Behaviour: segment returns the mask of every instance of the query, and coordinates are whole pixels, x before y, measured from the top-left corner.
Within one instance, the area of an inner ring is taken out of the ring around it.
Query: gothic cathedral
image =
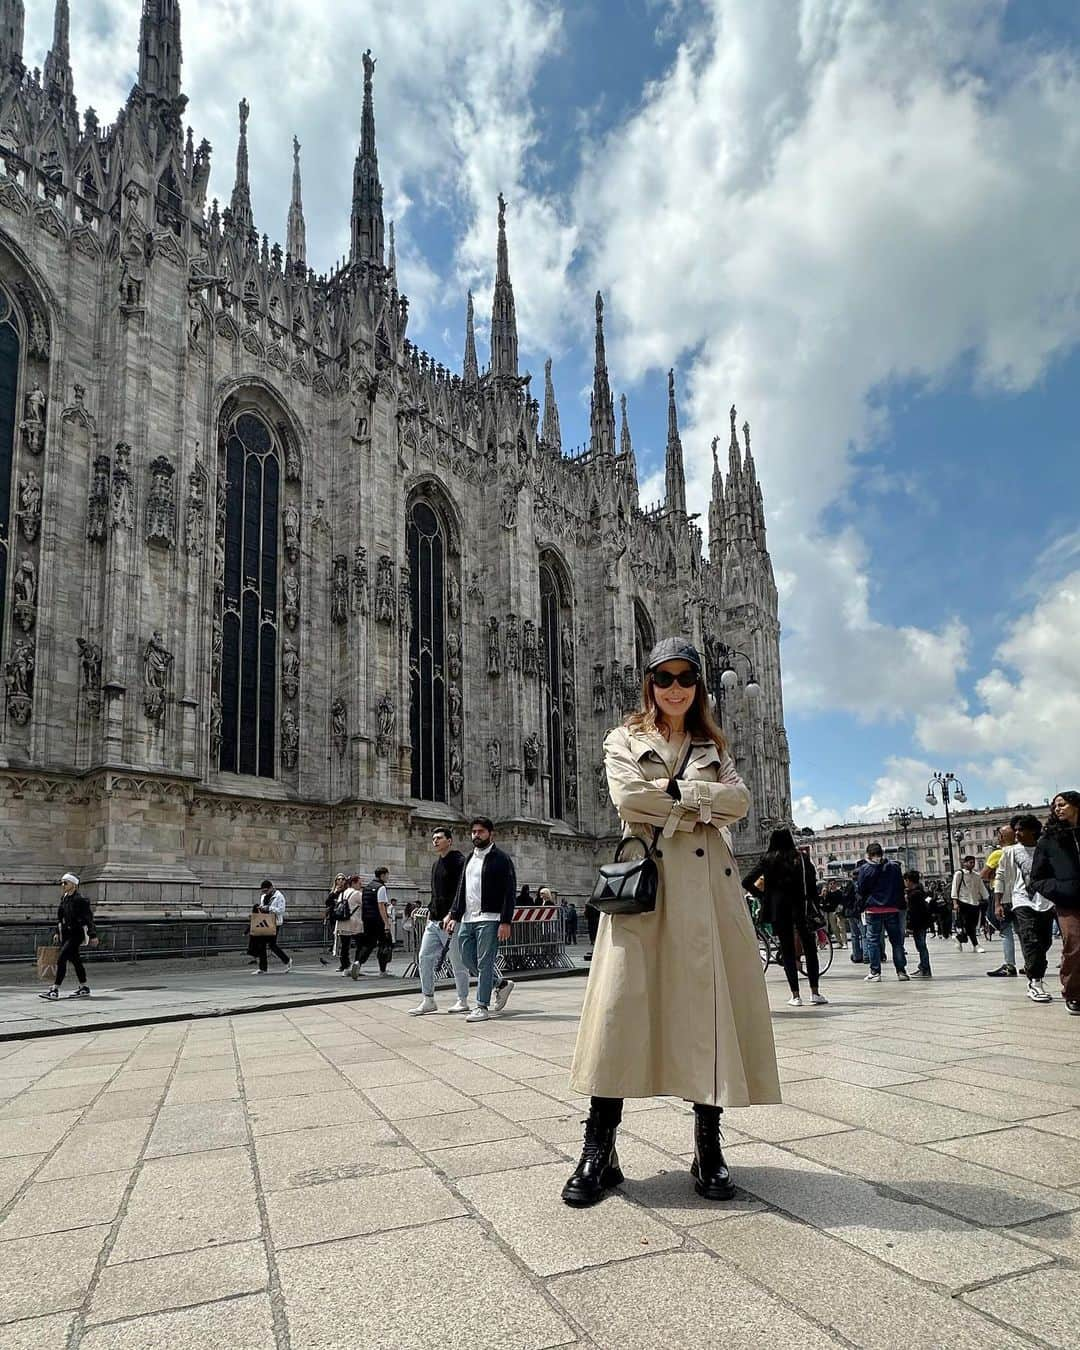
[[[670,377],[665,502],[642,509],[625,397],[618,429],[606,363],[602,298],[596,297],[596,357],[589,446],[565,455],[548,361],[542,407],[520,365],[504,203],[500,198],[490,361],[479,363],[469,297],[462,369],[449,371],[408,340],[409,301],[397,288],[392,224],[384,235],[370,56],[365,56],[361,144],[355,161],[350,258],[328,276],[308,267],[297,144],[285,250],[255,232],[248,181],[247,102],[241,102],[236,178],[228,208],[206,200],[211,148],[184,126],[179,0],[143,0],[137,84],[111,126],[77,112],[69,57],[68,0],[57,0],[54,37],[42,74],[23,65],[23,0],[0,0],[0,665],[6,678],[0,730],[0,910],[40,913],[61,869],[75,867],[97,905],[240,911],[264,874],[302,901],[320,899],[334,870],[388,864],[401,885],[426,887],[430,825],[491,814],[523,880],[582,899],[617,826],[601,768],[603,735],[639,698],[643,654],[659,635],[688,634],[708,656],[709,678],[755,807],[734,841],[741,854],[759,849],[764,829],[790,816],[789,759],[782,710],[777,599],[748,430],[739,441],[734,408],[726,476],[715,457],[707,561],[697,518],[688,514],[674,383]],[[749,656],[761,693],[720,684],[728,646]]]

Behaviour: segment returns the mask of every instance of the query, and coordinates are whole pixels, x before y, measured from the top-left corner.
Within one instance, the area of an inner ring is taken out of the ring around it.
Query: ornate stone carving
[[[533,620],[526,619],[523,625],[522,658],[522,668],[524,675],[533,676],[537,673],[537,659],[538,651],[536,626]]]
[[[637,709],[639,702],[640,679],[634,665],[625,665],[623,672],[622,695],[623,711],[628,713]]]
[[[487,743],[487,756],[489,773],[493,786],[497,790],[501,781],[502,771],[502,752],[501,743],[498,739],[494,738]]]
[[[14,610],[15,616],[22,630],[27,633],[33,628],[36,620],[37,596],[37,575],[35,565],[29,557],[22,557],[14,576],[13,585]]]
[[[299,621],[300,613],[300,581],[294,570],[284,573],[283,580],[284,616],[286,623],[290,629],[295,629]]]
[[[506,654],[506,670],[516,672],[521,670],[521,646],[519,622],[517,616],[512,613],[507,616],[506,625],[505,650]]]
[[[113,469],[111,522],[114,529],[130,529],[134,527],[134,512],[133,485],[131,471],[131,446],[123,441],[116,445],[116,457]]]
[[[337,624],[346,624],[348,620],[349,592],[348,558],[344,553],[334,556],[332,564],[331,595],[331,621]]]
[[[456,681],[460,679],[462,671],[462,642],[461,637],[457,630],[451,630],[446,637],[446,645],[448,672],[451,680]]]
[[[143,650],[144,708],[146,715],[150,720],[159,721],[165,714],[171,672],[174,662],[174,655],[166,648],[161,631],[155,631]]]
[[[390,556],[384,554],[379,558],[378,565],[374,608],[376,621],[391,624],[394,620],[395,601],[394,562]]]
[[[570,773],[566,780],[565,796],[566,798],[566,807],[569,814],[576,814],[577,810],[578,784],[576,775]]]
[[[449,779],[451,794],[457,797],[462,792],[464,780],[461,751],[457,745],[451,745],[450,752],[450,770]]]
[[[461,734],[462,726],[462,694],[459,686],[455,683],[449,686],[447,695],[449,732],[452,740],[458,740]]]
[[[537,779],[541,747],[540,736],[534,731],[523,741],[524,775],[525,782],[530,786],[534,785]]]
[[[518,488],[513,482],[507,482],[503,488],[500,500],[501,523],[503,528],[507,530],[515,530],[517,522],[518,500]]]
[[[20,477],[18,491],[18,503],[17,514],[23,538],[30,543],[34,542],[40,530],[42,493],[40,480],[33,469],[29,469]]]
[[[561,629],[561,645],[562,661],[564,670],[572,671],[574,666],[574,659],[573,638],[570,624],[569,623]]]
[[[18,726],[24,726],[29,722],[32,712],[35,660],[33,643],[27,640],[20,639],[15,642],[11,657],[5,662],[5,681],[8,714]]]
[[[399,612],[403,636],[407,638],[412,626],[413,619],[411,589],[411,570],[407,562],[403,562],[400,571],[399,596]]]
[[[575,715],[575,706],[576,702],[573,672],[565,669],[562,673],[561,698],[564,712],[569,719]]]
[[[618,662],[613,662],[611,666],[610,681],[610,708],[612,712],[617,713],[622,709],[622,669]]]
[[[49,361],[51,354],[51,342],[48,321],[39,304],[34,289],[26,283],[19,283],[16,287],[27,317],[27,346],[30,357],[42,361]]]
[[[450,619],[457,621],[460,617],[461,609],[461,588],[455,572],[450,570],[447,579],[447,608]]]
[[[298,561],[300,554],[300,532],[301,524],[300,511],[296,504],[291,502],[285,507],[284,518],[284,543],[286,555],[290,563],[294,564]]]
[[[21,427],[25,444],[30,452],[38,456],[44,448],[45,441],[47,399],[39,383],[35,381],[30,391],[25,398],[25,415]]]
[[[82,683],[87,711],[94,717],[100,712],[101,702],[102,662],[102,648],[88,639],[81,638],[77,639],[82,676]]]
[[[495,616],[491,616],[488,621],[488,640],[487,673],[493,677],[498,677],[501,673],[501,664],[499,630],[499,619]]]
[[[311,522],[311,531],[313,535],[331,533],[331,528],[325,512],[326,503],[324,499],[320,497],[316,499],[316,507]]]
[[[204,550],[206,529],[206,502],[204,481],[201,473],[196,469],[189,477],[189,489],[185,517],[185,546],[189,555],[201,556]]]
[[[593,663],[593,713],[602,714],[607,711],[607,695],[605,685],[605,673],[603,663]]]
[[[573,719],[568,719],[565,724],[564,733],[564,752],[566,765],[570,770],[576,763],[577,751],[576,725]]]
[[[357,545],[354,552],[353,571],[353,602],[354,610],[362,616],[367,616],[369,607],[369,590],[368,571],[366,559],[366,548],[361,545]]]
[[[286,707],[282,713],[280,726],[281,732],[281,757],[283,765],[286,769],[291,770],[296,766],[298,758],[300,734],[298,717],[292,707]]]
[[[101,454],[95,458],[93,474],[88,502],[87,529],[87,537],[91,542],[104,543],[107,537],[110,511],[110,480],[111,462],[109,456]]]
[[[215,767],[219,761],[222,737],[222,721],[223,715],[222,702],[219,695],[215,694],[211,698],[209,730],[211,762]]]
[[[396,735],[396,707],[388,690],[380,698],[377,705],[377,725],[378,729],[376,745],[377,753],[382,758],[388,757],[394,748]]]
[[[467,591],[467,598],[476,604],[484,605],[485,593],[480,578],[480,574],[477,570],[471,573],[470,582]]]
[[[287,699],[295,699],[298,693],[300,681],[300,655],[297,646],[290,640],[286,638],[283,643],[281,663],[282,675],[282,690]]]
[[[294,439],[286,423],[278,422],[278,429],[285,447],[285,476],[287,481],[299,481],[301,477],[301,462],[298,449]]]
[[[346,754],[348,742],[347,707],[343,698],[338,697],[334,702],[331,709],[332,735],[335,748],[340,758]]]
[[[602,807],[609,804],[610,798],[605,765],[602,763],[594,767],[594,779],[596,791],[597,804]]]
[[[145,514],[145,537],[148,544],[164,547],[171,547],[175,544],[176,526],[175,483],[175,468],[165,456],[159,456],[150,465],[151,485],[147,498]]]

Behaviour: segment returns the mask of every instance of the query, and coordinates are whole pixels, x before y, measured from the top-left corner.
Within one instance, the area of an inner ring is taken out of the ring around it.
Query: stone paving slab
[[[630,1347],[740,1345],[976,1348],[1063,1345],[1076,1320],[1072,1291],[1080,1240],[1080,1039],[1058,1004],[1039,1009],[943,948],[932,984],[868,986],[842,961],[826,978],[827,1008],[788,1010],[782,976],[767,978],[785,1084],[785,1105],[729,1110],[723,1120],[738,1193],[727,1205],[700,1200],[688,1174],[694,1120],[687,1102],[627,1101],[619,1148],[627,1182],[594,1211],[568,1211],[558,1193],[579,1151],[584,1103],[566,1081],[584,983],[573,978],[517,988],[505,1016],[477,1027],[445,1014],[410,1019],[411,994],[135,1027],[0,1044],[0,1350],[153,1350],[190,1345],[225,1350],[307,1350],[369,1343],[387,1347]],[[1038,1325],[1027,1315],[1033,1298],[1044,1308]]]

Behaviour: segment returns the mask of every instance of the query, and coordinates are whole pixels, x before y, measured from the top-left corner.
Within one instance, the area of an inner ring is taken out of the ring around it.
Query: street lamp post
[[[889,811],[888,816],[902,831],[904,840],[904,846],[905,866],[910,869],[911,861],[908,839],[909,827],[914,820],[923,818],[922,811],[912,807],[898,807]]]
[[[718,723],[723,727],[723,706],[726,694],[742,683],[748,695],[754,700],[761,692],[756,676],[752,656],[729,645],[720,638],[714,638],[706,635],[704,639],[706,661]],[[736,660],[745,663],[746,671],[745,679],[741,679],[735,665]]]
[[[950,808],[950,799],[962,805],[968,801],[961,781],[951,772],[942,773],[938,770],[929,781],[925,801],[929,806],[938,806],[938,793],[945,810],[946,839],[948,844],[950,881],[956,871],[953,850],[953,836],[951,832]]]

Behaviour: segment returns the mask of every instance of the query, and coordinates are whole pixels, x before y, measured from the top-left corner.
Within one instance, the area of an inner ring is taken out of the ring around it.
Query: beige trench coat
[[[661,883],[655,912],[638,916],[601,916],[571,1072],[573,1090],[590,1096],[637,1097],[668,1095],[699,1103],[726,1106],[779,1103],[781,1099],[768,1001],[755,935],[725,827],[746,815],[750,797],[729,756],[722,758],[712,741],[695,741],[680,783],[681,801],[677,802],[651,780],[670,778],[685,746],[671,746],[657,733],[640,734],[619,726],[605,740],[605,764],[611,797],[629,833],[650,841],[653,825],[663,828],[657,854]]]

